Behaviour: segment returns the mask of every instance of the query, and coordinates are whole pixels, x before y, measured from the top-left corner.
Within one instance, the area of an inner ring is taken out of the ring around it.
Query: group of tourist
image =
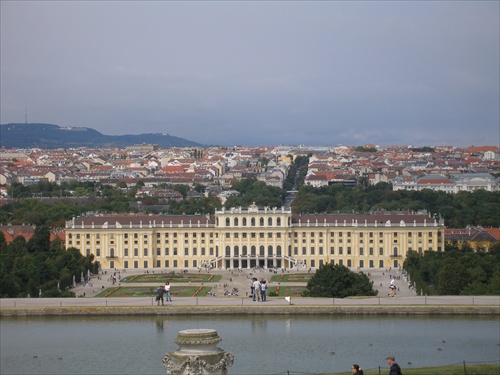
[[[166,298],[165,297],[166,302],[172,302],[171,297],[171,287],[169,282],[166,282],[164,286],[159,286],[156,292],[156,300],[159,307],[161,301],[161,304],[164,305],[164,294]]]
[[[254,301],[265,302],[267,299],[267,283],[265,279],[261,279],[260,281],[255,277],[253,277],[252,280],[250,287],[251,289],[251,296],[253,300]]]
[[[389,371],[389,375],[402,375],[401,369],[399,365],[396,363],[395,358],[394,356],[388,356],[386,359],[390,367]],[[364,373],[360,366],[357,364],[353,364],[351,368],[351,371],[353,375],[363,375]]]

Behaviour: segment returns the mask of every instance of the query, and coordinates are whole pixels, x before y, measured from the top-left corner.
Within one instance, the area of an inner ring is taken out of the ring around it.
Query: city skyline
[[[499,145],[500,129],[500,35],[499,19],[500,3],[484,1],[470,2],[109,2],[20,2],[2,1],[1,6],[1,123],[48,123],[63,126],[88,127],[107,135],[166,133],[203,144],[244,145],[250,146],[287,144],[326,145],[454,145],[460,147],[475,145]]]

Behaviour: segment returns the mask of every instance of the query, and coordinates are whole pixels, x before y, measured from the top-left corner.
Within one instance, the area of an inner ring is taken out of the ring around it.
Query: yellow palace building
[[[290,209],[252,206],[218,210],[214,215],[100,214],[78,217],[66,223],[66,246],[76,248],[84,255],[93,254],[103,269],[127,268],[160,269],[170,268],[175,269],[197,268],[250,269],[255,267],[272,268],[291,268],[295,267],[316,268],[327,262],[357,268],[378,268],[401,267],[408,251],[444,251],[444,222],[424,212],[377,212],[362,214],[293,214]]]

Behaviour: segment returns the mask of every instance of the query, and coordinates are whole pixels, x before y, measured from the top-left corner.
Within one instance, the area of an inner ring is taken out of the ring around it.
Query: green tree
[[[376,296],[378,292],[374,290],[372,283],[364,272],[357,273],[350,271],[347,267],[339,265],[327,264],[321,266],[315,273],[309,281],[306,288],[302,294],[305,297],[324,297],[345,298],[351,296]]]
[[[48,252],[50,249],[50,229],[46,226],[41,226],[35,228],[34,234],[28,242],[27,247],[28,252]]]
[[[488,295],[500,295],[500,266],[498,263],[496,268],[496,270],[493,274],[488,285],[487,284],[485,294]]]
[[[283,189],[266,185],[263,181],[258,181],[255,178],[243,179],[232,184],[232,188],[240,192],[240,196],[230,196],[225,203],[225,207],[229,207],[248,206],[254,204],[254,203],[259,206],[281,207],[286,193]]]
[[[439,293],[443,295],[459,295],[464,288],[471,282],[470,274],[467,267],[457,262],[451,261],[443,266],[439,273]]]
[[[3,254],[7,249],[7,244],[4,233],[3,231],[0,231],[0,254]]]
[[[77,187],[76,189],[75,187],[74,194],[75,196],[80,197],[86,196],[88,194],[88,190],[86,188],[82,187]]]
[[[196,183],[193,188],[193,190],[199,193],[203,193],[205,190],[205,186],[201,184],[197,183]]]
[[[170,187],[170,188],[182,194],[182,195],[185,199],[189,191],[190,190],[188,186],[183,184],[175,184]]]

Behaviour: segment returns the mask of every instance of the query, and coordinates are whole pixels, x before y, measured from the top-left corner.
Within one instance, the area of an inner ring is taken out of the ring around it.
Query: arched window
[[[279,244],[277,247],[277,253],[276,255],[278,256],[282,256],[281,246]]]
[[[247,246],[243,246],[242,249],[242,256],[246,256],[247,254]]]
[[[251,225],[252,227],[256,225],[255,223],[255,219],[253,216],[251,219]]]
[[[234,248],[234,256],[237,257],[239,256],[239,248],[240,247],[236,246]]]
[[[273,225],[272,220],[272,219],[270,216],[268,219],[268,226],[272,226]]]
[[[273,248],[272,246],[268,246],[268,256],[271,257],[273,256]]]
[[[245,218],[242,219],[242,224],[243,226],[247,226],[247,219]]]
[[[398,251],[397,247],[394,247],[393,251],[393,255],[396,256],[398,256]]]
[[[256,254],[256,248],[253,244],[251,247],[251,255],[255,256]]]
[[[225,223],[226,227],[229,227],[230,225],[230,219],[228,218],[226,218]]]
[[[262,244],[259,249],[259,256],[265,256],[265,248]]]
[[[110,258],[114,258],[114,248],[110,248]]]
[[[260,226],[264,226],[264,218],[261,217],[259,223],[260,221]]]
[[[239,224],[239,222],[238,218],[234,218],[234,225],[236,228]]]
[[[230,257],[231,256],[230,251],[230,246],[226,246],[225,251],[225,255],[226,257]]]
[[[279,226],[281,226],[281,219],[279,216],[276,221],[276,225]]]

